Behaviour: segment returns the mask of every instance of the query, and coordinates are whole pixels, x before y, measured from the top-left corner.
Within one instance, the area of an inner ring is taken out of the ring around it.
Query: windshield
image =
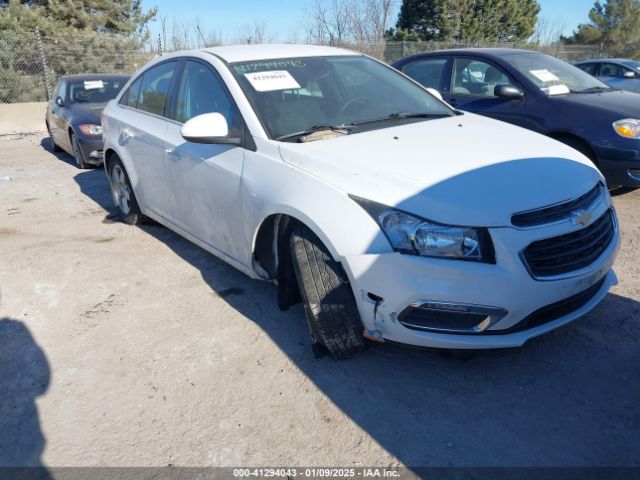
[[[544,92],[550,95],[566,94],[570,92],[577,93],[610,90],[608,86],[575,66],[556,58],[547,55],[536,53],[529,54],[517,54],[506,57],[514,68],[529,79]]]
[[[330,57],[292,58],[238,63],[230,65],[241,86],[271,138],[285,140],[295,140],[295,134],[316,128],[329,128],[348,127],[346,133],[387,126],[391,123],[422,121],[431,117],[452,116],[454,112],[423,89],[392,69],[364,56],[351,55]]]
[[[626,60],[622,62],[625,65],[634,69],[638,71],[640,71],[640,61],[630,60]]]
[[[71,81],[69,92],[69,99],[70,103],[104,103],[116,97],[116,96],[127,80],[125,77],[120,79],[91,79]]]

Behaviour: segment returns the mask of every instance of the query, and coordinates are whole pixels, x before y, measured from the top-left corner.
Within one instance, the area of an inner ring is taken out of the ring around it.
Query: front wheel
[[[138,204],[126,171],[120,159],[116,157],[109,162],[109,177],[113,199],[120,212],[123,222],[132,225],[143,223],[146,217],[142,214]]]
[[[317,236],[305,226],[294,227],[290,241],[291,254],[298,284],[305,308],[306,315],[313,343],[323,345],[334,359],[346,359],[365,349],[365,342],[362,336],[363,328],[353,293],[346,275],[341,265],[335,261]]]
[[[81,169],[87,169],[88,167],[84,159],[83,154],[81,150],[79,142],[75,134],[71,132],[71,141],[73,152],[73,156],[75,160],[77,166]]]

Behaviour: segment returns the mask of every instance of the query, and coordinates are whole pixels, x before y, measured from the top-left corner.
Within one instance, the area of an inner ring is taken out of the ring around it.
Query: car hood
[[[306,143],[280,143],[280,152],[284,161],[321,179],[350,194],[412,213],[437,222],[455,225],[478,226],[508,226],[513,213],[539,208],[578,197],[592,188],[602,177],[588,159],[576,151],[554,140],[515,126],[472,114],[414,123]]]
[[[78,124],[81,123],[89,123],[99,125],[101,124],[101,114],[107,103],[75,103],[70,106],[69,110],[71,114],[74,123]]]
[[[613,121],[625,118],[640,118],[640,94],[632,92],[619,90],[598,93],[581,94],[575,93],[554,97],[549,97],[569,105],[570,104],[593,109],[594,108],[609,112]]]

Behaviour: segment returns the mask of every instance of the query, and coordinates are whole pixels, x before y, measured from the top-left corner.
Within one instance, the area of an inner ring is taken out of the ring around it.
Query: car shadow
[[[0,318],[0,478],[26,478],[47,479],[51,477],[43,465],[41,456],[45,445],[45,439],[40,428],[38,411],[34,400],[46,392],[50,381],[50,368],[45,354],[35,341],[28,328],[23,322],[8,318]]]
[[[317,360],[312,356],[303,309],[299,305],[285,312],[278,311],[274,285],[253,280],[169,230],[157,225],[142,225],[141,230],[167,245],[178,256],[198,270],[211,291],[245,317],[259,326],[328,399],[387,451],[409,467],[440,466],[570,466],[640,466],[640,384],[638,378],[640,327],[640,302],[611,293],[591,313],[569,325],[530,341],[518,349],[477,351],[462,356],[431,349],[420,349],[386,343],[372,346],[367,352],[348,361],[334,361],[327,357]],[[104,208],[108,218],[115,218],[106,180],[97,181],[90,171],[75,176],[82,190]]]

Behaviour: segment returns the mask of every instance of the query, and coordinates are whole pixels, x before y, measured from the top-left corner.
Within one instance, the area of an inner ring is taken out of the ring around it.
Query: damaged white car
[[[563,144],[515,126],[455,110],[399,72],[365,55],[327,47],[284,45],[247,45],[205,49],[162,56],[140,70],[103,113],[105,164],[114,199],[127,223],[135,224],[149,216],[252,277],[276,282],[279,305],[284,309],[302,300],[315,350],[326,349],[335,358],[345,358],[363,349],[367,340],[388,340],[422,346],[463,349],[513,347],[584,315],[598,303],[617,280],[612,268],[619,242],[617,219],[601,174],[586,157]]]

